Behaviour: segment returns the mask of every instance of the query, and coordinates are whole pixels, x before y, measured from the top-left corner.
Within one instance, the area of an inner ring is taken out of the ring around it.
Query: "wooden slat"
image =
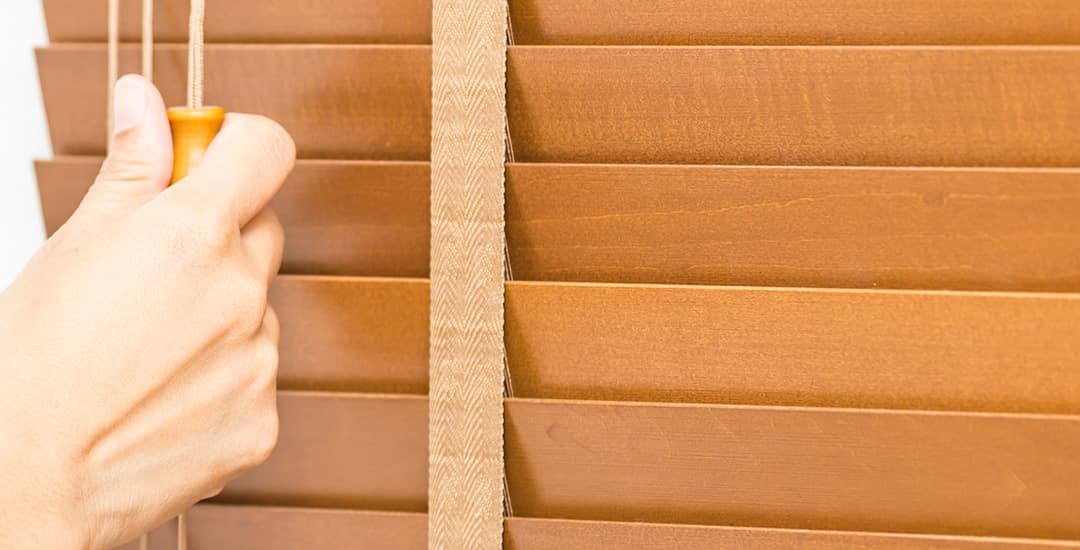
[[[213,42],[362,43],[429,44],[431,37],[431,0],[227,0],[207,3],[206,39]],[[77,42],[104,41],[106,28],[106,3],[81,0],[43,0],[51,40],[55,42]],[[155,35],[159,41],[183,42],[187,41],[189,4],[188,0],[155,0]],[[141,0],[120,0],[121,39],[136,42],[141,36]]]
[[[885,165],[1063,167],[1080,165],[1080,64],[1079,47],[643,47],[516,47],[509,50],[509,118],[516,160],[524,162],[578,162],[797,165]]]
[[[282,270],[286,273],[368,276],[427,277],[429,260],[429,168],[427,163],[408,162],[334,161],[301,160],[272,205],[288,232]],[[55,232],[75,210],[102,164],[99,157],[62,157],[37,163],[38,182],[47,234]]]
[[[293,550],[305,548],[317,548],[321,550],[350,550],[361,546],[366,549],[385,550],[426,549],[426,518],[425,514],[341,510],[240,506],[201,504],[190,510],[187,516],[189,550]],[[150,550],[176,550],[176,525],[173,521],[150,533]],[[121,550],[138,550],[138,542],[123,546]]]
[[[534,550],[560,548],[586,548],[593,550],[708,550],[723,548],[736,548],[746,550],[796,550],[817,549],[840,550],[1026,550],[1080,548],[1080,543],[1064,541],[852,532],[702,526],[509,518],[506,527],[506,550]]]
[[[589,0],[515,0],[510,3],[516,44],[638,44],[734,45],[891,44],[1080,44],[1080,4],[1071,0],[992,0],[943,2],[939,0],[815,0],[794,2],[787,0]]]
[[[720,548],[787,550],[808,549],[863,550],[1026,550],[1080,548],[1080,544],[1068,541],[798,530],[534,519],[530,518],[508,518],[505,523],[505,550],[548,550],[554,548],[588,548],[592,550],[709,550]],[[357,548],[408,550],[427,548],[427,518],[424,514],[318,509],[232,506],[201,504],[188,513],[189,547],[193,550],[292,550],[300,548],[343,550]],[[175,521],[150,534],[151,550],[176,550]],[[132,543],[121,550],[138,550],[138,544]]]
[[[508,285],[506,300],[506,343],[515,396],[532,397],[951,410],[1080,413],[1080,343],[1075,332],[1080,323],[1080,295],[880,291],[853,291],[718,287],[514,283]]]
[[[299,389],[426,394],[428,386],[428,310],[429,288],[426,280],[337,278],[327,277],[284,276],[276,281],[271,290],[270,301],[278,314],[282,325],[279,383],[282,388]]]
[[[292,133],[301,157],[397,160],[428,160],[430,145],[430,46],[274,45],[210,45],[206,50],[206,100],[232,111],[263,114],[280,122]],[[57,155],[102,155],[105,147],[105,120],[106,92],[105,49],[102,45],[66,44],[37,50],[44,99],[54,150]],[[186,78],[186,46],[168,45],[156,48],[156,81],[170,105],[183,104]],[[138,71],[138,47],[126,45],[122,50],[123,71]]]
[[[737,525],[773,527],[1078,539],[1080,530],[1080,417],[871,411],[767,407],[659,405],[510,400],[507,405],[507,476],[515,514],[528,517]]]
[[[363,508],[376,510],[422,512],[427,508],[427,435],[428,409],[426,397],[294,392],[282,392],[279,397],[280,434],[278,447],[266,463],[229,484],[219,498],[220,502],[230,503]]]
[[[522,280],[903,288],[1080,291],[1080,170],[776,168],[513,164],[507,168],[508,238],[515,279]]]

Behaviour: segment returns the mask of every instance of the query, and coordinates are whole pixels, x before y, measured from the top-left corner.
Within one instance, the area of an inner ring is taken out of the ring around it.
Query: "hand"
[[[284,232],[268,204],[293,166],[296,150],[289,135],[275,123],[257,116],[231,115],[200,165],[184,181],[167,188],[172,162],[171,139],[163,101],[155,88],[140,77],[127,76],[117,84],[116,132],[111,155],[77,212],[37,254],[14,284],[0,296],[0,548],[110,548],[133,539],[202,499],[218,494],[227,481],[266,460],[277,442],[276,381],[279,324],[267,301],[267,289],[280,267]]]

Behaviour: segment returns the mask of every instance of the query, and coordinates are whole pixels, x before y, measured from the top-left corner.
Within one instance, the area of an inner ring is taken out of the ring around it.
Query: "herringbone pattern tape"
[[[433,5],[433,61],[431,239],[431,316],[429,476],[429,548],[443,550],[474,549],[497,550],[502,546],[503,407],[503,310],[505,109],[507,0],[434,0]]]

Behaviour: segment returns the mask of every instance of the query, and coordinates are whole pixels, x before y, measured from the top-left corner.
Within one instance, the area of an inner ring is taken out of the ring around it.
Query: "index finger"
[[[241,228],[263,210],[278,191],[293,168],[296,154],[295,146],[291,137],[279,124],[263,116],[230,113],[217,136],[207,150],[205,156],[189,175],[172,189],[175,193],[196,195],[196,200],[208,210],[224,217]]]

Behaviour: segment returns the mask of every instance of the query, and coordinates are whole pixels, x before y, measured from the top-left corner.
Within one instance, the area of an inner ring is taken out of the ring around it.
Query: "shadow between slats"
[[[282,272],[290,273],[365,276],[427,277],[430,229],[429,214],[429,164],[425,162],[349,161],[300,160],[289,179],[271,204],[286,229],[286,240]],[[61,157],[36,163],[40,197],[47,234],[51,235],[71,216],[96,176],[102,160],[97,157]]]
[[[861,0],[816,0],[802,3],[785,0],[598,0],[512,0],[510,4],[515,44],[697,45],[742,44],[800,45],[823,44],[1080,44],[1080,5],[1070,0],[982,0],[978,2],[942,2],[938,0],[877,0],[871,4]]]
[[[207,2],[206,40],[213,42],[362,43],[409,44],[431,44],[431,0],[239,0]],[[51,40],[55,42],[104,42],[106,27],[106,3],[82,0],[43,0]],[[155,0],[155,33],[158,40],[165,42],[187,42],[189,4],[188,0]],[[137,0],[120,0],[121,38],[126,41],[141,40],[141,2]]]
[[[206,102],[219,105],[230,111],[262,114],[279,122],[293,135],[300,157],[428,161],[430,147],[431,61],[430,46],[335,45],[216,45],[206,47]],[[103,44],[60,44],[37,50],[44,99],[54,151],[59,155],[102,155],[105,149],[106,51]],[[183,104],[186,78],[186,45],[162,45],[156,49],[155,77],[168,105]],[[128,44],[122,48],[122,72],[138,71],[139,48]]]
[[[520,162],[657,163],[761,165],[974,166],[1061,167],[1080,165],[1080,47],[616,47],[510,46],[508,54],[508,116],[515,157]]]
[[[1038,415],[976,414],[867,410],[578,402],[512,399],[507,402],[507,477],[516,515],[527,517],[733,525],[794,528],[1075,539],[1080,537],[1080,518],[1075,514],[1080,498],[1080,417]]]

